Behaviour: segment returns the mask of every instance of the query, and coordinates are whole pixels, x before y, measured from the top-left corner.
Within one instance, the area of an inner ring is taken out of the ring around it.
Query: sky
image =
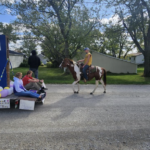
[[[4,13],[6,14],[0,14],[0,22],[8,24],[13,22],[17,17],[18,16],[13,16],[6,12]],[[11,50],[15,50],[16,48],[20,48],[22,46],[21,42],[23,41],[20,40],[15,43],[11,42],[10,41],[9,48]],[[40,54],[42,50],[40,46],[38,44],[37,48],[38,54]],[[0,11],[1,12],[5,10],[7,8],[1,8]]]
[[[14,21],[16,18],[15,16],[12,16],[8,14],[2,15],[0,13],[0,22],[6,23],[10,23]]]
[[[0,22],[6,23],[10,23],[16,19],[16,16],[12,16],[8,13],[7,9],[8,11],[8,9],[4,7],[0,7],[0,12],[2,12],[2,14],[0,14]]]

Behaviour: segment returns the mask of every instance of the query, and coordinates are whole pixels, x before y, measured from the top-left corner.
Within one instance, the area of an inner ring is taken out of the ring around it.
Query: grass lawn
[[[107,84],[150,84],[150,78],[146,78],[142,76],[143,74],[144,69],[143,67],[139,67],[137,71],[137,74],[112,74],[108,73],[106,79],[107,77]],[[69,74],[67,75],[62,72],[64,71],[59,68],[52,68],[40,67],[39,70],[39,79],[44,79],[45,83],[60,84],[70,84],[74,82],[72,75]],[[14,74],[18,72],[22,72],[24,76],[28,70],[28,68],[25,68],[21,67],[23,68],[18,68],[14,69]],[[95,84],[95,79],[94,79],[87,83],[91,84]],[[12,73],[10,73],[11,79],[11,81],[13,77]],[[84,82],[82,81],[80,81],[80,84],[84,84]]]

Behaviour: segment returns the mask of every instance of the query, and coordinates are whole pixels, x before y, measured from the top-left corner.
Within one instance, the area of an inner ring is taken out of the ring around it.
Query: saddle
[[[95,71],[97,70],[95,66],[92,65],[90,66],[89,67],[86,72],[87,72],[87,76],[91,73],[97,72]],[[84,64],[81,64],[80,70],[81,74],[81,80],[83,80],[84,79],[83,74],[83,68]]]

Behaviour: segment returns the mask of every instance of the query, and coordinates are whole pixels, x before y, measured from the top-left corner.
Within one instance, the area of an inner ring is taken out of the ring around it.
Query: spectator
[[[28,61],[29,67],[30,65],[30,70],[32,70],[34,74],[35,78],[38,78],[38,68],[40,65],[41,64],[40,59],[36,54],[36,51],[34,50],[32,50],[32,56],[29,57]]]

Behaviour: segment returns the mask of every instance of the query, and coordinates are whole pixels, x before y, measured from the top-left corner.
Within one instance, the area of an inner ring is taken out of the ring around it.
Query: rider
[[[91,67],[92,61],[92,56],[90,52],[88,51],[90,50],[87,46],[84,50],[86,54],[84,59],[77,61],[79,62],[83,62],[84,60],[83,73],[84,77],[84,81],[85,83],[88,79],[87,73],[86,72],[89,67],[90,65]]]

